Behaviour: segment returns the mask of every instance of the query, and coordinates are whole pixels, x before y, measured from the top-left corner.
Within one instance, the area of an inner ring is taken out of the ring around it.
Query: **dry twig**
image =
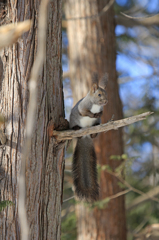
[[[139,194],[140,196],[141,194],[140,199],[141,197],[147,200],[150,199],[154,201],[159,203],[159,199],[154,197],[154,196],[155,195],[151,194],[151,191],[147,193],[145,193],[133,187],[125,180],[121,177],[122,176],[118,174],[118,173],[110,171],[106,169],[105,170],[106,172],[114,176],[115,177],[123,184],[128,188],[127,190],[135,192]],[[128,205],[127,209],[131,209],[131,204],[130,207]],[[138,204],[141,203],[140,201]],[[135,206],[137,206],[136,204]]]
[[[156,196],[159,195],[159,186],[155,187],[149,191],[147,193],[136,198],[131,202],[132,203],[128,205],[126,209],[129,210],[130,210],[134,208],[140,204],[150,199],[151,199]]]
[[[74,130],[60,131],[53,131],[53,135],[55,136],[58,141],[71,139],[73,138],[80,137],[85,135],[89,135],[95,133],[106,132],[113,129],[116,130],[121,127],[123,127],[127,125],[129,125],[136,122],[143,120],[148,116],[152,114],[152,112],[145,112],[145,113],[127,118],[115,121],[111,121],[107,123],[96,126],[91,127],[87,128],[83,128],[79,130],[75,131]]]
[[[137,17],[132,17],[123,13],[120,13],[123,15],[118,15],[116,16],[116,20],[117,24],[126,26],[127,27],[131,27],[141,25],[146,26],[159,25],[159,14],[154,15],[154,16],[147,17],[143,17],[139,18]]]

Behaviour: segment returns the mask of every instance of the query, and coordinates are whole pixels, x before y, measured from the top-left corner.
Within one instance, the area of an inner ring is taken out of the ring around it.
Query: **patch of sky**
[[[146,8],[147,11],[152,14],[154,13],[158,13],[159,9],[159,0],[144,0],[140,1],[142,0],[137,0],[137,4],[139,4],[143,9],[143,7]]]
[[[143,89],[146,81],[145,77],[149,77],[152,72],[151,67],[148,66],[150,65],[147,65],[140,61],[135,61],[123,54],[118,54],[117,57],[116,63],[118,72],[122,73],[120,77],[122,77],[121,78],[126,76],[131,78],[130,81],[129,81],[124,84],[120,84],[120,95],[123,102],[124,104],[131,96],[137,98],[141,99],[144,93]]]
[[[151,143],[147,142],[144,143],[140,145],[137,144],[132,146],[132,145],[127,148],[127,151],[130,158],[132,157],[134,158],[131,168],[133,172],[137,172],[141,170],[142,164],[143,163],[150,161],[152,153],[152,147]]]
[[[144,63],[144,62],[138,60],[138,61],[135,60],[128,57],[124,54],[118,54],[117,57],[116,61],[117,71],[126,73],[129,75],[127,76],[135,77],[148,76],[151,74],[152,74],[152,69],[149,65]],[[132,52],[132,49],[131,50]]]
[[[146,156],[147,154],[151,154],[152,152],[152,144],[149,142],[144,142],[142,145],[142,156]],[[144,162],[145,160],[143,159],[146,159],[142,157],[140,160],[142,161],[140,162]]]
[[[64,54],[62,54],[62,64],[63,72],[67,72],[69,69],[68,57]]]
[[[68,40],[66,31],[62,31],[62,43],[64,46],[68,46]]]
[[[62,62],[63,72],[70,70],[67,68],[69,68],[68,61],[68,56],[66,54],[62,54]],[[68,40],[66,31],[62,31],[62,48],[67,48],[68,44]]]
[[[128,0],[116,0],[116,3],[121,6],[123,6],[127,4],[128,2]]]
[[[115,32],[116,36],[120,36],[120,35],[125,33],[126,29],[124,26],[118,25],[117,25],[115,29]]]
[[[65,112],[65,116],[67,120],[69,120],[70,112],[73,104],[72,91],[70,85],[70,81],[67,77],[63,82],[63,86],[64,98]]]
[[[138,161],[134,161],[131,168],[133,172],[137,172],[141,170],[141,165]]]
[[[129,36],[133,37],[137,37],[137,36],[136,32],[134,28],[128,28],[127,30],[127,34],[129,34]]]
[[[142,0],[138,0],[136,1],[137,5],[139,5],[143,8],[147,5],[150,0],[144,0],[140,1]]]

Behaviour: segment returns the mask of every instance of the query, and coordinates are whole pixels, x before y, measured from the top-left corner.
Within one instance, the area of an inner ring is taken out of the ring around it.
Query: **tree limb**
[[[154,197],[158,195],[159,195],[159,186],[158,186],[154,188],[153,189],[146,193],[146,195],[142,195],[134,199],[131,203],[131,204],[128,205],[126,209],[129,210],[131,210],[140,204],[150,199],[152,199],[152,197]]]
[[[113,129],[116,130],[121,127],[132,124],[133,123],[144,120],[146,117],[154,113],[152,112],[145,112],[145,113],[127,118],[115,121],[111,121],[107,123],[96,126],[85,128],[83,128],[79,130],[73,131],[75,130],[58,131],[54,130],[53,133],[53,135],[58,141],[71,139],[74,138],[83,136],[88,135],[95,133],[106,132]]]
[[[137,189],[132,186],[124,179],[119,174],[115,172],[109,171],[105,169],[105,171],[113,176],[115,176],[120,182],[126,186],[129,190],[139,194],[140,195],[142,196],[136,198],[142,198],[142,197],[146,199],[146,200],[150,199],[154,201],[159,203],[159,199],[155,197],[154,198],[155,194],[153,196],[152,191],[150,191],[147,193],[142,192],[142,191]],[[134,205],[134,207],[136,206],[138,205]],[[157,189],[156,192],[158,191]]]
[[[130,17],[125,14],[123,15],[125,16],[117,15],[116,17],[116,21],[118,25],[122,25],[126,27],[130,27],[137,26],[141,25],[146,26],[159,25],[159,14],[158,14],[154,16],[143,18],[144,17],[140,18]]]

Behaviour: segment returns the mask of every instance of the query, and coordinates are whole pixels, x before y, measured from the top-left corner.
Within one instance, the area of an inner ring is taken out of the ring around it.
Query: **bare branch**
[[[64,200],[63,199],[63,203],[75,198],[75,196],[73,196]]]
[[[2,48],[14,43],[15,42],[16,42],[19,37],[25,32],[29,30],[31,26],[31,20],[25,20],[27,21],[16,23],[18,24],[10,24],[0,27],[0,49],[2,49]]]
[[[146,193],[146,195],[143,195],[136,198],[131,202],[131,204],[127,206],[127,210],[130,210],[142,203],[152,198],[153,197],[157,196],[158,194],[159,196],[159,186],[158,186],[154,188],[153,189]]]
[[[159,203],[159,198],[154,197],[154,196],[149,194],[149,192],[147,193],[145,193],[137,189],[132,186],[124,179],[117,173],[116,172],[108,171],[107,169],[103,170],[105,171],[113,176],[114,176],[123,184],[128,188],[128,190],[138,193],[140,195],[142,196],[140,197],[146,197],[144,198],[150,199],[154,201]]]
[[[147,14],[147,16],[139,17],[134,17],[126,14],[122,12],[121,13],[122,15],[128,18],[132,19],[141,20],[145,20],[150,19],[148,20],[152,19],[155,20],[153,19],[158,19],[159,15],[159,14],[156,14],[152,16],[148,16]]]
[[[116,20],[117,24],[122,25],[128,27],[132,26],[131,27],[140,25],[147,26],[155,25],[159,25],[159,14],[157,14],[157,15],[145,18],[139,18],[131,17],[125,14],[124,13],[122,17],[121,15],[116,16]]]
[[[132,190],[130,189],[126,189],[126,190],[119,192],[118,193],[107,197],[108,198],[111,200],[112,199],[114,199],[118,197],[126,194]],[[63,201],[63,203],[72,199],[76,197],[75,196],[71,196],[73,197],[68,198]],[[102,200],[104,200],[103,198]]]
[[[118,192],[118,193],[108,197],[110,200],[118,197],[126,194],[131,191],[131,189],[127,189],[125,190],[124,190],[120,192]]]
[[[21,169],[19,181],[19,196],[18,209],[21,227],[21,239],[24,240],[28,240],[28,236],[29,232],[28,228],[26,212],[25,207],[25,166],[26,160],[29,155],[30,148],[31,144],[31,139],[34,125],[35,121],[35,115],[37,103],[37,82],[39,74],[39,72],[42,67],[45,57],[46,36],[47,20],[47,6],[49,1],[47,0],[43,0],[40,7],[39,14],[38,36],[38,43],[37,55],[31,72],[31,76],[29,84],[30,96],[28,108],[27,118],[26,125],[26,137],[23,151],[23,155],[21,163]]]
[[[135,192],[146,198],[147,197],[152,200],[159,203],[159,199],[154,197],[155,196],[151,196],[147,194],[149,193],[145,193],[133,187],[126,181],[125,180],[118,176],[116,176],[121,182],[131,190],[134,192]]]
[[[83,128],[79,130],[75,131],[74,130],[58,131],[54,130],[53,132],[53,136],[55,136],[58,141],[70,139],[83,136],[85,135],[89,135],[94,133],[105,132],[106,132],[113,129],[116,130],[121,127],[123,127],[127,125],[129,125],[136,122],[144,120],[146,117],[154,113],[152,112],[145,112],[145,113],[127,118],[115,121],[113,121],[103,124],[100,125],[87,128]]]

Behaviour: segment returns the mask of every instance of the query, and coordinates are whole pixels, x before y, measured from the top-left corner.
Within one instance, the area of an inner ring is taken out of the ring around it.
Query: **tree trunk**
[[[35,127],[33,133],[30,157],[29,155],[26,164],[26,208],[30,233],[29,239],[49,239],[60,239],[61,209],[62,187],[63,165],[64,145],[60,144],[58,145],[53,138],[49,139],[48,132],[48,127],[50,120],[57,126],[60,120],[60,117],[64,116],[63,97],[61,75],[61,47],[62,49],[61,34],[62,4],[62,0],[51,0],[48,7],[48,22],[46,52],[46,59],[43,67],[39,73],[38,86],[37,113],[36,111]],[[28,89],[28,81],[30,76],[30,72],[36,55],[38,39],[37,38],[37,31],[40,0],[21,1],[9,1],[8,6],[8,15],[11,22],[17,22],[29,19],[33,19],[33,25],[30,31],[24,34],[18,43],[5,49],[2,53],[3,71],[3,76],[2,88],[0,94],[0,111],[7,119],[5,130],[8,139],[5,148],[0,148],[1,160],[1,167],[5,172],[5,177],[0,181],[1,195],[1,201],[8,200],[12,201],[14,205],[6,208],[1,212],[0,225],[0,235],[2,240],[7,239],[11,239],[16,240],[20,239],[20,225],[18,215],[18,178],[20,170],[25,131],[24,130],[29,96]]]
[[[102,118],[102,122],[106,122],[111,119],[112,115],[115,114],[115,120],[122,118],[122,105],[119,96],[116,69],[116,52],[115,35],[114,31],[115,27],[114,12],[113,7],[110,7],[108,11],[99,18],[78,18],[98,14],[109,2],[109,0],[98,0],[100,1],[82,0],[77,1],[71,0],[66,0],[66,18],[71,20],[67,20],[67,29],[69,44],[69,56],[71,80],[74,102],[75,103],[81,98],[85,96],[89,90],[91,83],[91,76],[93,72],[97,72],[100,78],[107,71],[109,78],[107,93],[108,91],[108,104],[104,109],[104,113]],[[116,240],[126,240],[126,230],[125,209],[124,196],[121,196],[110,201],[104,209],[98,209],[97,207],[92,211],[91,211],[81,204],[76,206],[76,210],[78,218],[78,239],[81,240],[85,239]],[[114,160],[110,160],[110,155],[121,155],[123,151],[122,132],[120,129],[116,131],[109,131],[108,133],[99,135],[95,142],[95,147],[98,159],[98,163],[101,165],[109,165],[114,170],[122,162]],[[101,171],[100,180],[100,199],[104,199],[121,191],[116,178],[104,171]]]

